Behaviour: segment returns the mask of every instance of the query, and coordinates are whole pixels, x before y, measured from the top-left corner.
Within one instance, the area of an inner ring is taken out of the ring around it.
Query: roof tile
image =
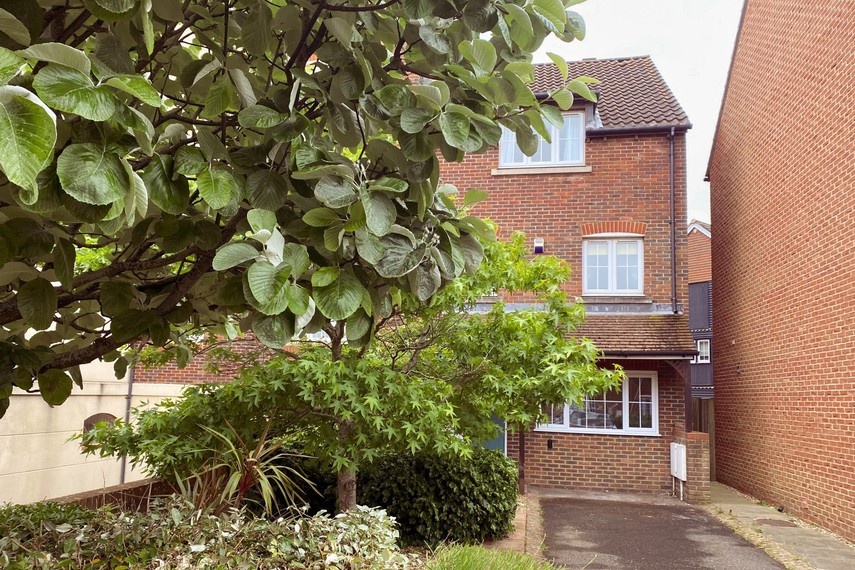
[[[695,352],[695,344],[688,325],[688,317],[684,315],[662,314],[642,315],[598,315],[589,313],[583,325],[576,331],[574,336],[590,338],[598,348],[608,356],[626,354],[639,355],[644,353],[686,355]]]
[[[648,55],[613,59],[590,59],[568,62],[569,77],[588,76],[598,79],[601,83],[591,86],[600,93],[597,105],[603,129],[664,126],[674,126],[691,127],[688,117]],[[553,63],[535,65],[535,80],[531,87],[536,94],[545,95],[548,91],[559,88],[564,84],[558,69]]]

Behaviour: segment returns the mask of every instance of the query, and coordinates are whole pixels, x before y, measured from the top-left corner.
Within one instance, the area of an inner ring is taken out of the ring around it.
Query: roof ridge
[[[622,61],[651,59],[650,54],[642,54],[644,55],[626,56],[619,56],[607,58],[597,58],[595,57],[572,60],[566,60],[568,64],[587,62],[599,62]],[[555,66],[554,62],[542,62],[540,63],[535,63],[534,66]]]

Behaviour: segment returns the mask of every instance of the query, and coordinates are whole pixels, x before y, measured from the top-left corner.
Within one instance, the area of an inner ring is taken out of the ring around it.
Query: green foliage
[[[140,569],[173,568],[224,569],[253,568],[264,570],[284,568],[330,569],[393,569],[406,567],[407,557],[398,552],[396,542],[398,535],[394,521],[384,511],[361,507],[333,518],[323,512],[312,517],[294,516],[273,521],[254,517],[241,510],[232,510],[217,516],[197,510],[190,504],[177,500],[155,506],[150,513],[125,513],[108,509],[89,511],[72,505],[42,504],[0,508],[0,565],[11,570],[66,567],[71,568]]]
[[[398,521],[404,542],[434,545],[444,541],[467,543],[479,543],[485,540],[505,537],[511,529],[517,506],[517,465],[498,451],[475,447],[470,458],[421,453],[415,455],[403,454],[387,455],[362,468],[360,478],[361,503],[382,506]]]
[[[568,42],[585,35],[581,18],[558,0],[299,1],[87,0],[60,6],[55,0],[15,0],[0,9],[0,341],[0,417],[6,412],[12,387],[29,390],[48,370],[63,370],[79,381],[78,366],[96,359],[119,360],[122,346],[140,340],[184,354],[186,329],[209,328],[222,334],[226,323],[237,322],[276,350],[298,335],[315,332],[335,321],[350,320],[350,344],[364,346],[372,342],[376,324],[407,298],[427,303],[443,286],[475,268],[481,255],[477,240],[491,237],[482,223],[464,221],[451,195],[439,186],[439,155],[454,162],[497,143],[504,125],[526,142],[551,103],[566,106],[573,93],[593,97],[582,80],[556,92],[550,101],[537,100],[528,85],[534,71],[529,57],[550,33]],[[120,303],[105,293],[107,283],[128,287]],[[259,225],[246,219],[253,208],[268,212]],[[325,269],[336,269],[335,276],[318,284],[314,277]],[[295,253],[310,263],[295,265],[286,259]],[[63,400],[54,393],[46,399],[54,405]],[[41,335],[27,332],[51,327]]]

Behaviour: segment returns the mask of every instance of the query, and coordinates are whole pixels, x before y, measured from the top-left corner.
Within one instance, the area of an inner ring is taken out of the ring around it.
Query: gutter
[[[645,357],[667,358],[678,359],[693,359],[697,354],[697,350],[692,350],[690,351],[607,351],[603,351],[604,358],[614,358],[618,357],[622,358]]]
[[[692,123],[677,125],[651,125],[632,127],[606,128],[598,129],[589,129],[585,131],[588,138],[613,136],[622,135],[627,135],[673,133],[676,131],[681,132],[685,132],[692,128]]]
[[[669,167],[670,193],[670,242],[671,264],[671,301],[673,314],[678,314],[677,297],[676,268],[676,207],[675,170],[675,152],[674,147],[675,127],[670,128],[669,143],[670,162]]]

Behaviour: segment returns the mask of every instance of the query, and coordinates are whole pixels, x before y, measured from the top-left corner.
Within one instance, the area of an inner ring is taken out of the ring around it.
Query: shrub
[[[10,507],[0,510],[0,567],[18,570],[40,568],[131,568],[138,569],[171,568],[257,568],[261,570],[279,568],[332,569],[403,568],[408,558],[397,551],[398,532],[393,519],[381,510],[360,507],[334,518],[323,512],[311,517],[297,516],[272,521],[251,516],[244,510],[232,510],[219,516],[205,514],[184,502],[161,503],[147,514],[122,512],[108,509],[89,511],[73,506],[52,504]]]
[[[475,448],[469,458],[428,454],[386,456],[362,468],[359,481],[360,503],[381,506],[397,519],[404,542],[435,544],[445,541],[465,543],[477,543],[506,536],[511,529],[517,506],[517,468],[515,463],[497,451]]]
[[[439,548],[433,557],[427,565],[427,570],[555,570],[555,566],[547,562],[539,561],[529,555],[508,551],[490,550],[477,546],[451,546]]]

